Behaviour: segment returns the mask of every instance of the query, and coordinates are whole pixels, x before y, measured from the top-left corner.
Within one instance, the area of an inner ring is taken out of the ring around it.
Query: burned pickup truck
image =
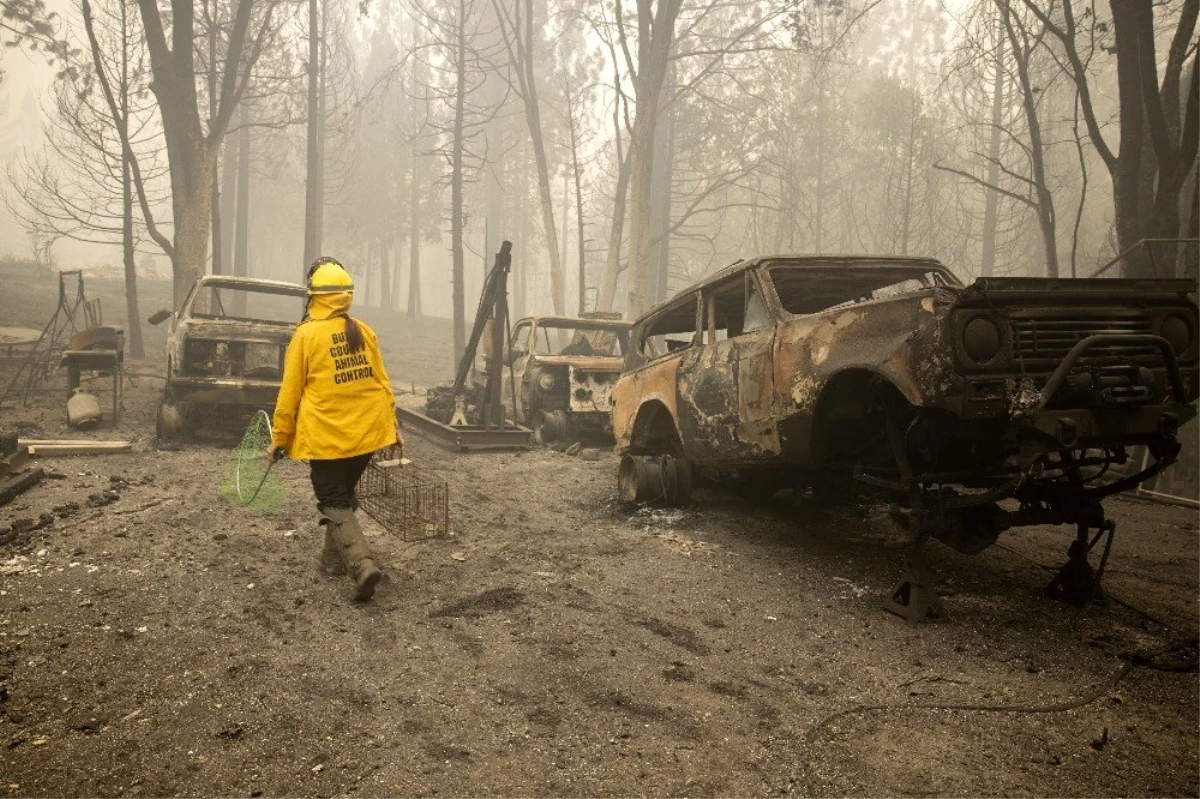
[[[775,256],[740,261],[645,314],[634,325],[624,373],[613,391],[613,428],[622,461],[617,482],[623,499],[683,502],[690,496],[694,469],[731,483],[747,496],[766,496],[786,487],[809,487],[821,501],[848,501],[859,487],[890,495],[908,550],[908,577],[892,594],[893,609],[914,619],[941,610],[921,553],[930,536],[968,554],[983,550],[1010,526],[1073,523],[1077,530],[1065,564],[1047,591],[1078,603],[1093,595],[1101,575],[1088,564],[1088,553],[1103,538],[1106,552],[1114,530],[1100,503],[1105,496],[1133,488],[1172,462],[1178,451],[1177,428],[1196,414],[1198,356],[1195,284],[1185,280],[1083,280],[988,278],[964,287],[944,266],[928,258]],[[1145,446],[1147,467],[1132,466],[1131,447]]]
[[[510,370],[513,386],[505,389],[505,399],[512,402],[515,420],[533,429],[537,444],[572,443],[582,436],[610,433],[611,391],[621,371],[628,344],[629,322],[620,320],[619,315],[595,314],[583,318],[533,317],[519,320],[514,326],[505,361]]]
[[[197,280],[176,313],[160,310],[148,320],[155,324],[171,319],[166,345],[166,370],[167,380],[157,417],[157,434],[160,439],[174,438],[214,415],[228,420],[239,416],[239,412],[273,408],[281,382],[285,354],[298,320],[303,316],[306,292],[303,285],[271,280],[209,275]]]

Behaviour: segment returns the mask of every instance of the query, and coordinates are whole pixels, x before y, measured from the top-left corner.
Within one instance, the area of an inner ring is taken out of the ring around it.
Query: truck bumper
[[[198,403],[221,405],[244,405],[260,407],[274,406],[281,385],[276,381],[229,378],[176,377],[169,380],[167,387],[167,394],[177,402]]]
[[[1179,427],[1194,418],[1196,411],[1195,405],[1164,404],[1140,407],[1045,410],[1033,413],[1013,426],[1019,440],[1025,443],[1033,443],[1049,450],[1056,450],[1065,448],[1108,447],[1123,445],[1148,444],[1175,437]]]

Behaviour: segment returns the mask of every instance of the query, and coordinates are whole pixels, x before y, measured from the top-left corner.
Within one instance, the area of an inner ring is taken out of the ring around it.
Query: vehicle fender
[[[677,386],[679,357],[668,357],[622,375],[613,388],[611,417],[617,452],[622,453],[635,451],[644,446],[656,434],[660,435],[669,432],[679,441],[677,417]]]
[[[795,319],[783,325],[775,356],[777,395],[782,415],[800,414],[811,416],[825,385],[844,372],[859,371],[872,373],[892,384],[914,406],[937,404],[937,398],[955,390],[955,373],[952,361],[952,350],[944,341],[944,310],[935,304],[930,296],[917,296],[909,300],[849,308],[837,312]]]

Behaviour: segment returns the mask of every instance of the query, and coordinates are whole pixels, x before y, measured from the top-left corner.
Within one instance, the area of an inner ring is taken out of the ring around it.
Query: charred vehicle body
[[[628,347],[630,323],[613,316],[588,318],[534,317],[520,320],[514,326],[506,358],[511,374],[512,387],[506,392],[506,400],[512,400],[516,420],[533,429],[536,443],[574,442],[582,435],[610,434],[612,389],[622,369]]]
[[[613,428],[622,461],[618,484],[624,499],[688,500],[694,469],[730,481],[745,494],[766,496],[785,486],[809,486],[820,500],[848,501],[854,488],[870,486],[895,498],[894,517],[904,525],[908,575],[892,594],[890,609],[914,619],[941,609],[921,552],[931,536],[967,554],[984,550],[1008,527],[1033,524],[1076,524],[1067,562],[1048,587],[1049,594],[1080,603],[1095,595],[1104,561],[1093,571],[1087,555],[1103,538],[1105,555],[1114,530],[1101,505],[1103,497],[1133,488],[1172,462],[1178,451],[1177,428],[1195,415],[1198,362],[1196,287],[1188,280],[1083,280],[988,278],[965,287],[939,262],[920,258],[779,256],[740,261],[647,313],[635,323],[623,375],[614,389]],[[1133,446],[1147,447],[1147,468],[1129,468]]]
[[[176,314],[161,310],[149,319],[154,324],[171,319],[166,346],[167,381],[158,412],[157,431],[160,438],[171,438],[190,429],[203,415],[214,411],[227,418],[243,410],[272,409],[281,383],[285,353],[297,323],[302,317],[306,299],[305,286],[279,281],[240,277],[204,276],[195,283]]]

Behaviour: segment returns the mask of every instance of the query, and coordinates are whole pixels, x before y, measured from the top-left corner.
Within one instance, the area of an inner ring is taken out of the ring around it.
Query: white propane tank
[[[68,422],[70,426],[80,429],[90,429],[98,425],[101,419],[101,412],[99,402],[95,395],[78,388],[76,388],[67,403]]]

